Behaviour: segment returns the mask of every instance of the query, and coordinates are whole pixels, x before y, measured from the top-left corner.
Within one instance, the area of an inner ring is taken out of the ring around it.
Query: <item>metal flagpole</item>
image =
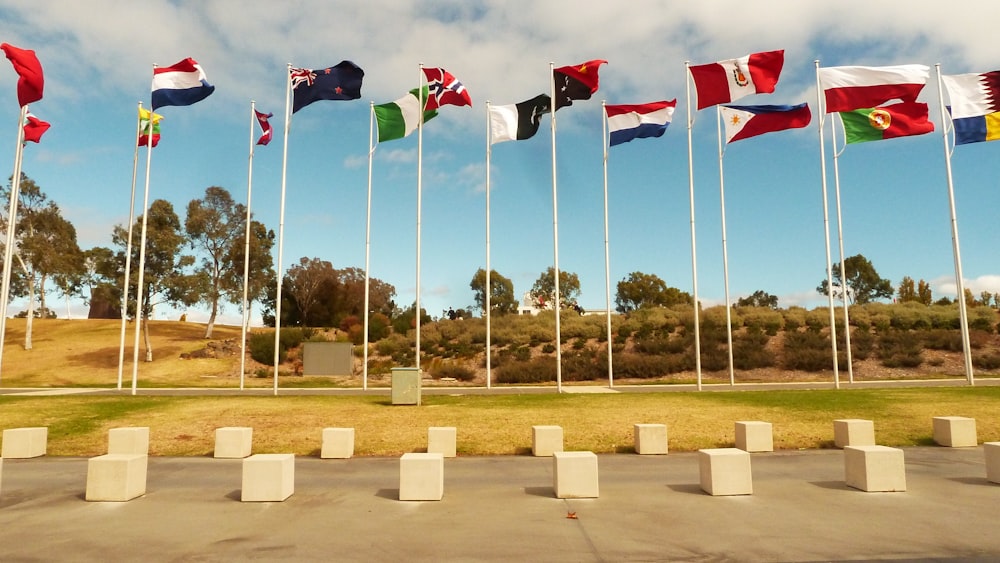
[[[418,126],[417,181],[416,238],[416,283],[415,288],[416,292],[415,305],[415,349],[416,365],[418,376],[422,378],[421,365],[421,310],[420,305],[421,287],[420,283],[421,277],[421,227],[422,205],[422,153],[424,110],[426,102],[423,96],[423,63],[419,63],[418,76]]]
[[[823,125],[825,118],[825,107],[823,101],[823,90],[820,82],[819,69],[819,60],[815,60],[817,95],[817,105],[819,117],[817,120],[820,152],[821,176],[823,207],[823,216],[826,256],[826,265],[828,288],[829,315],[830,319],[832,355],[835,387],[840,389],[837,347],[835,313],[833,295],[830,236],[829,227],[828,194],[826,172],[825,145],[823,130]]]
[[[693,157],[692,138],[693,120],[691,112],[690,77],[690,61],[685,61],[687,121],[689,182],[690,216],[691,244],[693,289],[693,313],[695,360],[697,384],[697,389],[702,391],[702,381],[700,339],[699,302],[697,276],[696,240],[693,167]]]
[[[255,150],[254,137],[255,101],[251,100],[250,107],[249,142],[248,179],[245,234],[243,282],[241,338],[240,371],[240,389],[243,390],[245,385],[245,362],[247,331],[249,320],[249,309],[248,294],[249,272],[251,225],[251,205],[252,189],[253,159]]]
[[[940,63],[936,67],[944,149],[949,203],[950,209],[950,220],[957,292],[957,299],[959,307],[964,356],[965,371],[967,379],[970,385],[975,385],[971,355],[971,348],[968,324],[967,307],[965,299],[965,292],[961,261],[958,233],[951,162],[951,148],[948,141],[948,129],[953,128],[953,124],[949,126],[944,124],[952,122],[945,120],[944,94],[942,85]]]
[[[371,215],[372,175],[372,164],[375,147],[374,140],[374,129],[375,123],[374,102],[370,100],[370,126],[368,160],[368,179],[365,244],[365,279],[364,302],[364,317],[363,330],[364,336],[363,359],[363,389],[367,390],[368,378],[369,333],[370,301],[370,249]]]
[[[611,296],[609,240],[608,195],[608,127],[606,109],[606,100],[602,100],[602,129],[604,198],[604,238],[605,260],[606,312],[607,345],[608,365],[608,375],[609,387],[614,387],[612,356]]]
[[[3,278],[0,284],[0,365],[2,365],[3,342],[5,338],[10,282],[12,272],[13,250],[15,235],[17,207],[19,197],[24,138],[24,124],[27,113],[27,105],[21,107],[19,114],[17,141],[11,187],[6,238],[5,254],[3,268]]]
[[[485,292],[485,309],[484,313],[486,326],[486,344],[485,348],[486,372],[486,383],[487,389],[491,389],[491,319],[492,313],[491,296],[492,292],[491,277],[491,263],[490,259],[491,253],[491,180],[492,133],[490,113],[491,103],[487,99],[486,106],[487,125],[486,130],[486,194],[485,207],[486,215],[485,219],[486,233]]]
[[[549,77],[552,109],[551,114],[552,166],[553,223],[554,273],[554,289],[555,297],[554,301],[557,366],[557,391],[562,393],[561,338],[561,328],[560,324],[561,304],[560,284],[559,282],[560,272],[558,258],[558,215],[556,161],[556,95],[554,77],[554,63],[550,62]]]
[[[126,244],[125,267],[121,305],[121,324],[117,387],[120,392],[122,388],[125,345],[127,329],[127,311],[131,270],[132,234],[133,236],[134,218],[135,192],[137,176],[137,167],[139,146],[137,141],[134,152],[128,227],[128,236]],[[141,135],[141,118],[142,104],[141,100],[138,104],[136,139]],[[150,110],[149,135],[153,135],[153,127],[156,115]]]
[[[835,188],[835,194],[840,260],[841,286],[841,297],[844,314],[844,321],[845,349],[848,373],[850,383],[854,383],[853,374],[853,365],[851,349],[849,311],[849,303],[844,249],[839,172],[839,157],[846,148],[846,132],[845,134],[845,146],[838,151],[836,132],[836,122],[831,120],[831,136],[833,155],[833,161]]]
[[[725,203],[724,184],[724,168],[723,164],[724,150],[724,145],[722,141],[722,119],[721,108],[717,104],[717,124],[719,159],[721,224],[724,279],[724,293],[726,304],[726,318],[728,361],[728,367],[731,385],[735,384],[731,314],[731,305],[729,289],[728,260]]]
[[[286,82],[286,96],[282,171],[279,218],[277,277],[275,311],[274,366],[273,385],[273,393],[276,397],[278,390],[279,353],[282,297],[281,295],[283,274],[283,241],[285,210],[287,171],[288,138],[290,128],[291,114],[290,110],[291,102],[291,63],[287,63]]]

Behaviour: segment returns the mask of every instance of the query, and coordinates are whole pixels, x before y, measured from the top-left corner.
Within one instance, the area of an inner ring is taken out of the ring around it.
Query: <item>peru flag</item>
[[[699,110],[719,104],[732,102],[747,95],[758,93],[773,93],[783,66],[783,49],[769,52],[754,53],[740,58],[689,67],[697,92]]]

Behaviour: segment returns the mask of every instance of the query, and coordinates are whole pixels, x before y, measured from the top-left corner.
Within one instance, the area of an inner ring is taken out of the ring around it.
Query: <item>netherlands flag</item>
[[[625,105],[606,105],[605,110],[608,120],[610,135],[610,147],[638,138],[659,137],[663,135],[671,121],[676,105],[676,99],[671,101],[660,101],[643,104]]]
[[[214,92],[215,87],[207,82],[206,75],[200,65],[192,58],[187,58],[169,67],[155,68],[152,83],[152,110],[165,106],[186,106],[199,102]]]

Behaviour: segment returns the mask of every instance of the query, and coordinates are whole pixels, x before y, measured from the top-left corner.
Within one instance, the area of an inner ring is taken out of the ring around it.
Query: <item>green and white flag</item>
[[[407,95],[393,102],[374,106],[378,129],[378,141],[380,142],[404,138],[417,129],[419,117],[420,103],[417,89],[413,89]],[[437,111],[424,111],[423,119],[425,123],[437,115]],[[428,96],[428,89],[425,85],[422,89],[422,98],[426,104]]]

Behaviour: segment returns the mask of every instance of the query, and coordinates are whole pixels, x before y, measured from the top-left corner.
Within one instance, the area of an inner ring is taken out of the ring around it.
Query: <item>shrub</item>
[[[878,341],[878,356],[883,366],[893,368],[911,368],[920,366],[923,362],[920,338],[914,332],[893,330],[880,335]]]
[[[868,359],[873,351],[875,344],[875,338],[869,330],[858,327],[851,334],[851,345],[852,357],[855,361]],[[838,340],[840,334],[838,331]]]
[[[796,331],[799,328],[805,325],[806,310],[801,307],[797,307],[793,306],[782,312],[784,323],[784,328],[786,332]]]
[[[369,318],[369,342],[373,342],[381,340],[389,336],[391,325],[389,318],[385,315],[381,313],[374,313]]]
[[[829,337],[813,331],[805,332],[798,332],[786,333],[783,348],[785,369],[815,372],[833,368],[832,348]]]
[[[742,370],[770,367],[775,364],[775,357],[766,347],[769,338],[760,327],[748,328],[746,333],[733,340],[733,360],[734,368]]]
[[[497,383],[516,384],[539,383],[556,381],[556,362],[554,357],[539,357],[526,362],[520,361],[512,362],[497,368],[495,373]]]
[[[972,360],[975,368],[982,370],[994,371],[1000,368],[1000,354],[994,353],[979,355],[974,355]]]
[[[447,378],[453,378],[459,381],[471,381],[475,379],[475,373],[470,369],[464,366],[458,364],[442,361],[440,365],[434,367],[431,375],[436,379]]]
[[[694,360],[693,355],[652,356],[635,354],[621,354],[613,356],[613,370],[615,378],[638,379],[653,379],[663,377],[672,373],[694,370]]]
[[[562,376],[563,381],[591,381],[606,378],[607,374],[606,357],[605,355],[603,365],[597,362],[598,356],[591,351],[587,351],[577,354],[563,355],[562,360],[563,363]]]
[[[784,326],[784,319],[781,312],[764,307],[741,307],[740,312],[744,320],[744,325],[749,328],[760,330],[770,336],[774,336]]]
[[[556,348],[554,344],[552,343],[545,343],[542,347],[541,349],[543,353],[547,354],[551,354],[555,352]]]
[[[954,352],[959,352],[963,351],[963,345],[961,333],[955,330],[937,329],[931,329],[922,334],[922,342],[924,347],[934,350],[940,350]]]
[[[249,335],[248,347],[250,355],[253,360],[263,364],[272,364],[274,361],[274,336],[273,332],[254,332]],[[287,360],[287,349],[282,339],[279,343],[279,349],[278,358],[279,364]]]

